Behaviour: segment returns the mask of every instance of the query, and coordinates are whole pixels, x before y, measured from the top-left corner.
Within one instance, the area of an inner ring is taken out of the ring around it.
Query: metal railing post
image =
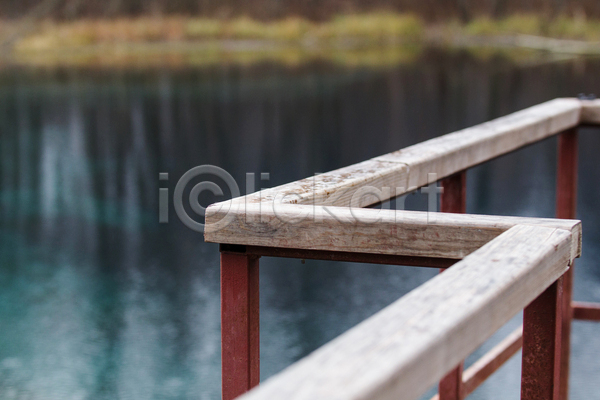
[[[562,323],[561,325],[563,277],[561,277],[524,309],[523,324],[522,374],[521,383],[521,400],[558,400],[559,393]]]
[[[441,198],[440,211],[451,213],[466,213],[466,171],[462,171],[442,180],[443,191]],[[464,397],[463,372],[463,363],[461,362],[457,367],[452,370],[440,381],[438,386],[439,400],[462,400]]]
[[[574,128],[559,135],[558,146],[557,180],[556,195],[556,217],[566,219],[574,219],[576,215],[578,147],[578,137],[577,128]],[[571,267],[565,274],[563,278],[563,301],[562,324],[561,368],[560,377],[560,400],[567,400],[569,388],[570,340],[571,325],[573,314],[572,307],[573,275],[573,264]]]
[[[448,213],[466,213],[466,171],[461,171],[442,180],[443,193],[441,195],[440,211]]]
[[[260,379],[259,322],[259,257],[240,253],[221,251],[221,326],[222,348],[221,358],[222,362],[222,400],[231,400],[246,392],[258,384]]]

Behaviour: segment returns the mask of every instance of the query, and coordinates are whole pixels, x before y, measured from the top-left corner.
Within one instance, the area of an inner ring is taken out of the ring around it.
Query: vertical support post
[[[443,193],[441,195],[440,211],[450,213],[466,213],[466,171],[461,171],[442,180]]]
[[[573,219],[576,217],[578,146],[578,136],[577,127],[560,134],[558,141],[558,155],[556,201],[556,218]],[[560,381],[560,400],[567,400],[569,388],[570,340],[571,325],[573,313],[571,304],[572,300],[573,282],[573,264],[565,274],[563,278],[563,301],[562,324],[561,364]]]
[[[222,368],[222,400],[231,400],[243,394],[258,384],[260,379],[259,324],[259,266],[258,257],[235,252],[221,252],[221,304]]]
[[[521,400],[558,400],[560,385],[561,333],[562,329],[561,319],[562,309],[562,292],[563,282],[562,277],[549,287],[529,305],[524,309],[521,396]]]
[[[439,395],[438,400],[460,400],[464,399],[464,388],[462,374],[463,376],[463,368],[464,364],[462,361],[458,366],[451,370],[447,375],[442,378],[439,383],[438,390]]]
[[[466,171],[462,171],[442,180],[443,192],[441,196],[441,203],[440,208],[441,212],[456,213],[466,213]],[[440,381],[438,389],[439,395],[439,400],[462,400],[464,397],[463,376],[463,361],[457,367],[452,370]]]

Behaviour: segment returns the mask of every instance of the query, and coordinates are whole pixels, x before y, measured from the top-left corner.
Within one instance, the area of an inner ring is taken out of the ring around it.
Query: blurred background
[[[589,0],[427,0],[339,0],[317,1],[279,0],[108,0],[1,0],[0,15],[0,399],[220,399],[219,246],[203,242],[203,235],[185,227],[170,208],[170,223],[158,224],[158,188],[173,190],[180,176],[194,166],[211,163],[230,172],[244,192],[246,172],[271,174],[256,186],[274,186],[355,163],[558,97],[600,93],[600,2]],[[434,269],[262,258],[261,263],[261,378],[273,375],[437,274]],[[468,213],[547,217],[554,215],[557,140],[552,138],[468,171]],[[583,220],[583,254],[575,271],[575,300],[600,302],[600,198],[599,129],[581,129],[578,217]],[[596,398],[600,390],[600,325],[575,321],[572,336],[571,400]],[[520,356],[516,356],[470,397],[474,399],[519,398]],[[520,324],[518,315],[467,361],[467,365]],[[426,195],[412,194],[406,198],[406,209],[426,210]],[[204,205],[230,197],[204,194],[201,201]],[[169,172],[169,181],[158,181],[159,172]]]

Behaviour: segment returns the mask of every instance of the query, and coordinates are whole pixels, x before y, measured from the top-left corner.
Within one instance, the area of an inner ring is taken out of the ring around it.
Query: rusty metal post
[[[443,193],[441,195],[440,211],[450,213],[466,213],[466,171],[462,171],[442,180]]]
[[[524,309],[522,367],[521,400],[558,400],[560,385],[561,334],[562,328],[561,320],[562,308],[562,292],[563,282],[562,277],[548,288],[529,305]]]
[[[578,147],[578,138],[577,127],[560,134],[558,142],[558,155],[556,201],[556,217],[566,219],[574,219],[576,215]],[[560,381],[560,400],[567,400],[569,387],[570,339],[571,325],[573,314],[572,307],[573,275],[573,264],[563,278],[563,301],[562,324],[561,364]]]
[[[463,371],[463,367],[464,363],[462,361],[458,366],[453,369],[439,382],[438,391],[439,394],[438,397],[439,400],[460,400],[464,399]]]
[[[441,201],[440,208],[441,212],[456,213],[466,213],[466,171],[462,171],[442,180],[443,192],[441,196]],[[438,388],[439,396],[439,400],[462,400],[464,397],[463,372],[463,363],[461,362],[458,366],[448,373],[440,382]]]
[[[259,329],[259,257],[241,253],[221,252],[221,304],[222,368],[222,400],[231,400],[243,394],[259,383],[260,376]]]

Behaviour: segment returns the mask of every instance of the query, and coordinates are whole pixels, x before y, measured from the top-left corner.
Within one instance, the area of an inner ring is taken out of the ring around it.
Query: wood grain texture
[[[581,103],[582,107],[581,114],[581,124],[600,124],[600,99],[596,100],[582,100]]]
[[[205,240],[209,242],[315,250],[342,251],[350,252],[461,259],[517,224],[523,224],[553,227],[572,231],[574,236],[572,257],[578,257],[581,250],[581,221],[495,216],[370,209],[297,205],[280,205],[273,210],[263,204],[249,204],[224,210],[214,206],[208,207],[206,217]]]
[[[232,200],[233,202],[254,203],[301,204],[317,204],[324,205],[364,207],[406,193],[408,174],[408,167],[400,162],[390,162],[372,159],[360,163],[272,188],[265,189],[247,196],[243,196]],[[390,188],[375,196],[369,193],[383,188]],[[360,191],[361,188],[370,188],[370,192]]]
[[[486,340],[499,328],[553,283],[568,269],[573,237],[569,231],[539,226],[518,225],[503,233],[494,240],[384,309],[270,379],[240,398],[244,400],[270,399],[309,400],[325,400],[340,399],[351,400],[416,399],[451,369]]]

